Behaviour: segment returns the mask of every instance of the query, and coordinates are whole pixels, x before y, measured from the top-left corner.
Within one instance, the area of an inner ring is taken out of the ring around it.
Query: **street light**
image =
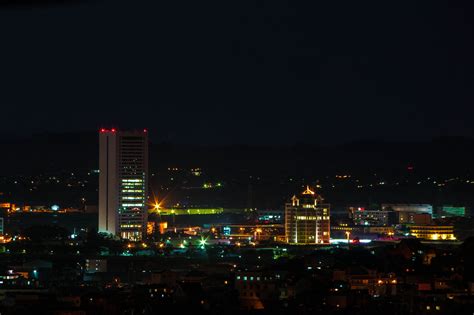
[[[207,238],[201,238],[199,242],[199,243],[201,247],[202,248],[204,249],[207,244]]]

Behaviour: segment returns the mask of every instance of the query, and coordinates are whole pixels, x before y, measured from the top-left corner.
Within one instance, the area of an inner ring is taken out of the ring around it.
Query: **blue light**
[[[57,205],[53,205],[52,207],[51,205],[51,210],[56,211],[57,211],[61,208]]]

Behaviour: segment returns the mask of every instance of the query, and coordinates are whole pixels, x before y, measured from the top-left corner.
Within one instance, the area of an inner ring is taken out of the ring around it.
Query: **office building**
[[[222,235],[226,238],[237,240],[252,240],[256,241],[271,240],[276,240],[281,238],[284,234],[284,226],[281,224],[273,224],[253,225],[244,224],[240,225],[228,225],[222,226]]]
[[[359,208],[352,213],[353,221],[355,225],[362,225],[381,226],[385,226],[390,225],[396,223],[396,212],[389,210],[367,210]]]
[[[442,206],[439,212],[441,217],[465,217],[466,215],[466,207],[462,206],[457,206],[445,205],[443,206]]]
[[[100,150],[99,163],[100,168],[99,183],[99,231],[115,236],[134,241],[140,240],[146,235],[147,219],[148,139],[146,130],[138,131],[122,131],[101,129],[99,137]]]
[[[285,233],[286,241],[291,244],[329,244],[330,240],[330,205],[322,203],[323,201],[322,197],[308,188],[300,195],[292,197],[291,201],[285,205]]]
[[[382,210],[392,210],[396,212],[415,213],[427,213],[431,215],[433,215],[433,206],[429,204],[382,204]]]
[[[454,235],[454,226],[448,226],[426,225],[413,225],[409,227],[409,234],[417,238],[428,240],[456,240],[456,237]]]
[[[257,213],[257,218],[259,222],[272,223],[283,223],[284,213],[283,209],[274,209],[268,210],[270,209],[266,209],[264,210],[258,210]]]
[[[398,212],[398,224],[409,224],[424,225],[428,225],[432,223],[432,217],[430,214],[426,213],[418,213],[402,212]]]

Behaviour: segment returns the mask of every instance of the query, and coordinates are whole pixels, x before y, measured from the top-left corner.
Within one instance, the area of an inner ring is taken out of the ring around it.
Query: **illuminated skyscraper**
[[[147,217],[148,144],[147,131],[124,131],[101,129],[99,137],[100,152],[99,157],[100,174],[99,179],[99,232],[103,232],[126,239],[135,240],[140,240],[146,235]]]
[[[323,198],[308,188],[299,196],[294,195],[289,203],[285,204],[285,233],[287,242],[291,244],[329,244],[330,240],[330,204],[322,204]]]

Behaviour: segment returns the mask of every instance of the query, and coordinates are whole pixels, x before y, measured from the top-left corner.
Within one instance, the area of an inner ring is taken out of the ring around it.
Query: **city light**
[[[203,248],[207,245],[207,238],[201,238],[199,241],[200,246]]]
[[[55,1],[10,1],[1,17],[7,36],[3,36],[2,122],[0,171],[0,314],[117,314],[319,314],[474,314],[474,133],[472,129],[474,68],[473,3],[413,3],[312,1],[232,3],[224,0],[217,3],[142,1],[59,4]]]

